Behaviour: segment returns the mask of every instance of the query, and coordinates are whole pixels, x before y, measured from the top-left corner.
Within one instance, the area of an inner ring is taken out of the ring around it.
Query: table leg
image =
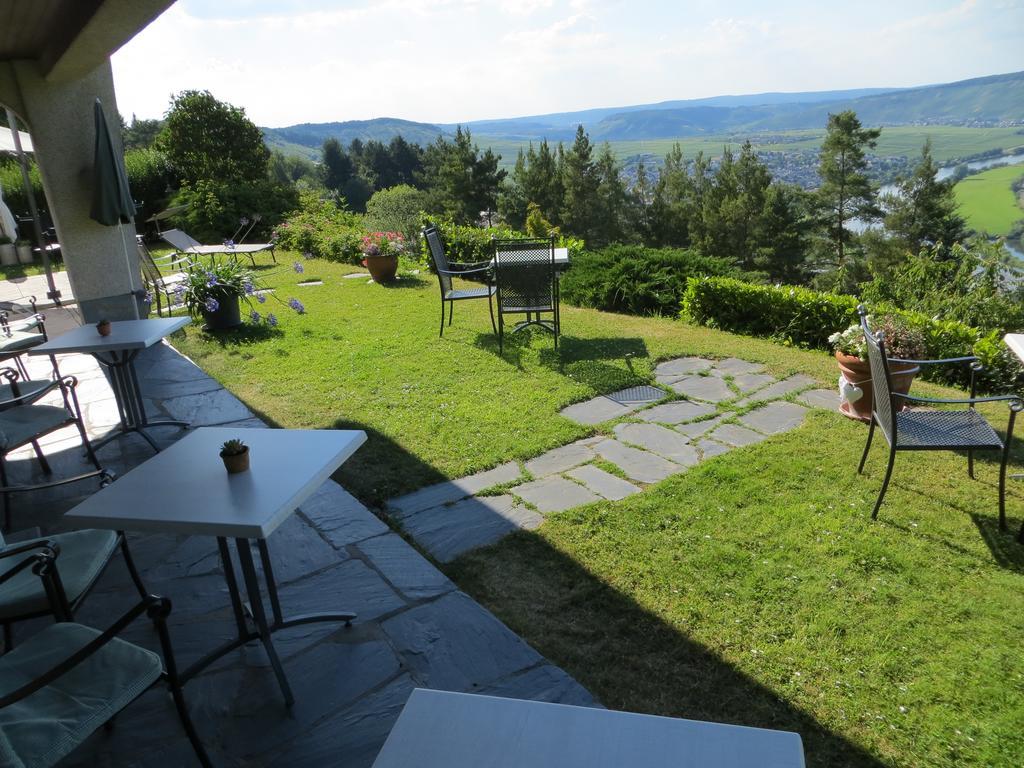
[[[252,556],[250,540],[237,537],[235,542],[249,603],[258,635],[261,640],[278,682],[285,700],[286,706],[291,707],[294,703],[294,697],[272,640],[271,630],[267,623],[257,575]]]

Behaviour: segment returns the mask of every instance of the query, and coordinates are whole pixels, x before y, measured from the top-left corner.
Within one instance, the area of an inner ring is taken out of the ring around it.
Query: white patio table
[[[134,362],[138,354],[189,323],[191,318],[187,317],[159,318],[111,322],[111,334],[102,337],[94,325],[83,325],[29,350],[29,355],[51,355],[77,353],[91,354],[111,374],[112,386],[119,413],[120,422],[119,429],[92,444],[96,450],[115,438],[130,432],[138,432],[159,453],[159,448],[146,430],[153,427],[166,426],[189,427],[188,422],[166,419],[148,420]]]
[[[65,515],[68,523],[76,527],[207,536],[216,536],[238,635],[205,655],[182,673],[182,682],[189,680],[212,662],[244,644],[259,639],[264,647],[288,706],[295,701],[271,637],[278,629],[320,621],[340,621],[349,624],[356,615],[348,611],[283,617],[266,539],[367,440],[362,430],[305,430],[249,429],[201,427],[192,432],[76,506]],[[223,442],[235,438],[243,439],[250,451],[250,470],[229,476],[218,455]],[[252,553],[253,540],[258,546],[273,622],[268,622]],[[244,607],[226,539],[233,537],[249,604]]]
[[[796,733],[540,702],[421,689],[413,691],[372,768],[479,768],[624,768],[801,768],[805,765],[801,737]]]

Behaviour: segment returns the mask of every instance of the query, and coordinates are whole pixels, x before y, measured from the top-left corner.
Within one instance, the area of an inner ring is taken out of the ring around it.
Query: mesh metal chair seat
[[[491,318],[492,328],[497,334],[492,301],[496,289],[488,280],[487,285],[480,288],[454,289],[452,277],[480,276],[489,279],[490,267],[485,263],[457,263],[448,261],[440,233],[436,226],[430,226],[422,229],[422,235],[427,244],[438,279],[441,297],[441,320],[439,337],[444,335],[446,303],[448,314],[448,326],[452,321],[455,301],[479,299],[487,298]]]
[[[531,326],[540,327],[554,334],[554,344],[557,351],[560,331],[559,292],[558,276],[554,259],[554,238],[541,239],[494,239],[494,262],[498,319],[499,353],[503,353],[504,316],[508,314],[525,314],[526,318],[515,325],[511,332],[517,332]],[[550,319],[542,318],[542,313],[550,313]]]
[[[867,440],[857,471],[862,474],[876,426],[880,428],[890,447],[886,473],[871,516],[876,519],[890,481],[897,452],[903,450],[966,450],[968,455],[968,475],[974,478],[974,451],[997,451],[1001,453],[999,476],[999,526],[1005,531],[1005,491],[1006,469],[1016,416],[1024,408],[1024,404],[1017,396],[976,397],[976,373],[982,369],[978,358],[971,356],[938,360],[906,360],[887,357],[883,332],[874,333],[869,326],[866,308],[862,304],[858,309],[866,342],[873,390],[872,415]],[[970,398],[948,399],[926,398],[894,392],[889,362],[906,363],[919,366],[942,364],[969,364],[971,369]],[[1005,401],[1010,407],[1005,442],[974,408],[977,403]],[[947,405],[967,405],[966,409],[947,410],[929,409],[903,409],[905,404],[926,406]],[[1024,537],[1024,526],[1019,537]]]

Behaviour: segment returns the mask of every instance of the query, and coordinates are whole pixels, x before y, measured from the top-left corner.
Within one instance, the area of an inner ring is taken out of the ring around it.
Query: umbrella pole
[[[6,108],[7,121],[12,133],[14,143],[21,170],[23,183],[26,193],[37,245],[40,251],[49,290],[46,294],[58,307],[62,305],[61,300],[61,292],[56,288],[52,272],[52,268],[44,239],[39,215],[31,182],[27,159],[22,147],[19,134],[17,118],[10,108]]]

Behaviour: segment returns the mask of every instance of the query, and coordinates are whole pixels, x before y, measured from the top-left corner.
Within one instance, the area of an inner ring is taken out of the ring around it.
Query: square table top
[[[64,515],[67,522],[78,527],[257,539],[266,538],[367,440],[362,430],[298,430],[201,427],[197,429],[95,493]],[[250,470],[229,476],[218,454],[223,443],[236,437],[249,446]]]
[[[406,768],[412,764],[424,768],[523,768],[622,768],[804,768],[802,741],[796,733],[540,702],[420,689],[411,694],[372,768]]]
[[[1024,334],[1007,333],[1004,337],[1004,341],[1013,353],[1024,363]]]
[[[190,317],[180,317],[117,321],[111,321],[111,333],[107,336],[100,336],[94,324],[87,324],[74,329],[30,350],[30,355],[44,355],[74,353],[86,353],[93,354],[121,350],[144,349],[150,347],[166,336],[192,322]]]

